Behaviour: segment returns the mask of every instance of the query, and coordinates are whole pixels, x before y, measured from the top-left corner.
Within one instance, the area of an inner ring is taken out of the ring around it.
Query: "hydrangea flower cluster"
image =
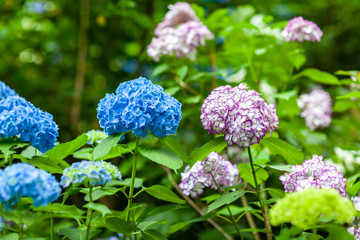
[[[263,98],[254,90],[245,90],[248,88],[246,84],[241,83],[239,86],[233,88],[229,85],[219,87],[213,90],[209,96],[203,101],[201,112],[201,120],[204,127],[210,133],[225,133],[225,138],[229,146],[234,142],[240,146],[248,147],[253,144],[258,143],[268,133],[266,132],[272,133],[279,123],[275,108],[273,104],[267,104]]]
[[[230,161],[226,160],[217,153],[212,151],[204,161],[197,161],[190,170],[190,165],[186,166],[184,173],[181,173],[181,182],[179,185],[185,195],[191,195],[192,198],[196,198],[198,194],[199,195],[203,194],[205,187],[209,187],[213,189],[217,189],[216,185],[212,177],[214,177],[217,184],[221,187],[235,186],[241,183],[237,166],[230,163]]]
[[[7,86],[4,82],[0,81],[0,100],[2,100],[10,96],[17,96],[17,94],[14,90]]]
[[[353,226],[347,228],[348,232],[354,236],[355,240],[360,240],[360,227],[356,228],[356,226],[353,220]],[[353,200],[353,204],[356,210],[360,211],[360,198],[359,196],[355,196]],[[359,218],[358,219],[359,221]]]
[[[320,42],[322,37],[323,33],[319,27],[313,22],[306,20],[305,20],[300,16],[301,17],[296,17],[290,20],[287,25],[281,33],[285,40],[286,41],[298,41],[296,42],[310,41],[314,42],[316,41]]]
[[[178,2],[174,5],[169,5],[170,11],[164,16],[163,22],[159,23],[155,30],[156,37],[153,38],[151,43],[148,45],[147,50],[148,55],[156,61],[159,61],[162,55],[174,55],[177,57],[186,57],[195,60],[196,48],[201,45],[205,46],[205,40],[214,39],[214,35],[209,30],[198,18],[188,2]]]
[[[74,184],[81,185],[81,184],[93,186],[98,185],[104,185],[108,182],[112,182],[112,179],[117,179],[121,180],[122,176],[120,171],[118,170],[116,166],[104,161],[95,161],[97,162],[83,160],[83,161],[74,163],[68,168],[64,169],[60,184],[62,186],[65,188],[69,186],[70,184]]]
[[[0,101],[0,138],[8,138],[14,136],[19,137],[22,141],[29,142],[34,147],[43,153],[54,147],[58,134],[58,126],[53,120],[53,116],[49,113],[43,111],[37,108],[32,104],[21,97],[17,96],[12,96]]]
[[[104,139],[108,137],[108,135],[102,131],[98,130],[91,130],[87,132],[86,131],[86,136],[87,134],[89,140],[88,140],[87,144],[90,145],[98,144]]]
[[[285,192],[289,192],[300,191],[311,187],[316,188],[332,188],[338,190],[340,194],[344,197],[346,197],[346,187],[345,178],[343,178],[343,174],[338,172],[338,170],[332,165],[326,165],[323,160],[323,156],[314,154],[312,158],[308,160],[304,161],[302,165],[293,165],[290,173],[285,173],[279,177],[285,189]]]
[[[303,191],[294,193],[287,194],[274,205],[270,211],[270,220],[272,225],[277,225],[289,222],[292,224],[301,228],[307,228],[316,225],[319,221],[320,216],[342,223],[351,221],[352,217],[355,213],[355,210],[350,201],[340,196],[337,190],[329,189],[318,189],[310,188]]]
[[[19,201],[21,197],[29,197],[33,199],[33,203],[35,207],[41,206],[45,206],[54,201],[58,198],[61,192],[61,189],[59,184],[54,176],[44,170],[38,169],[31,165],[26,163],[17,163],[7,167],[3,170],[0,170],[0,203],[3,203],[5,209],[11,209],[11,207]]]
[[[330,95],[326,92],[322,90],[318,89],[314,89],[310,94],[302,94],[297,102],[301,110],[301,115],[305,120],[306,124],[311,130],[315,130],[317,128],[323,128],[329,126],[331,122],[332,107],[332,103]]]
[[[131,130],[137,136],[141,135],[144,138],[147,134],[147,130],[150,130],[152,134],[160,138],[167,136],[176,132],[181,116],[181,103],[168,94],[165,94],[162,87],[154,84],[145,78],[139,76],[139,78],[129,81],[120,84],[116,90],[116,94],[108,94],[100,102],[97,109],[98,113],[97,117],[100,121],[100,125],[104,130],[106,134],[110,135],[114,133],[122,133]]]

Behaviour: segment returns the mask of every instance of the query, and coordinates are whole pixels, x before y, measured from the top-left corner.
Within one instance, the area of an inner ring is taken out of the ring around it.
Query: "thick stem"
[[[24,231],[23,224],[22,215],[20,212],[19,217],[19,221],[18,225],[19,229],[19,240],[22,240],[23,239]]]
[[[138,138],[137,136],[136,142],[135,149],[133,167],[132,169],[131,182],[129,194],[128,203],[127,209],[128,207],[127,218],[126,216],[127,221],[130,221],[131,213],[131,212],[130,208],[132,207],[132,203],[134,190],[134,186],[136,174],[137,163],[138,157],[138,153],[139,155],[138,148],[140,139],[140,135]]]
[[[92,214],[92,209],[88,208],[87,212],[86,223],[87,228],[86,231],[86,235],[85,240],[89,240],[91,226]],[[93,202],[92,197],[92,187],[89,187],[89,203],[92,203]]]
[[[50,239],[53,240],[54,240],[54,231],[55,233],[54,228],[54,218],[52,218],[54,217],[50,218],[50,229],[51,227],[50,232],[51,230],[50,235]]]
[[[80,133],[79,117],[80,115],[82,96],[84,82],[84,78],[86,66],[87,41],[87,33],[89,26],[89,0],[81,0],[80,5],[80,21],[79,40],[79,44],[77,56],[77,65],[75,81],[74,93],[73,102],[73,106],[71,110],[71,117],[73,125],[78,133]]]
[[[243,239],[242,235],[241,235],[239,227],[232,213],[230,208],[229,207],[227,203],[226,205],[225,205],[231,217],[231,220],[237,231],[238,235],[241,238],[239,239]],[[214,176],[211,174],[213,180],[220,194],[223,195],[224,193],[221,189],[216,180]]]
[[[195,202],[191,200],[188,196],[184,194],[173,178],[170,170],[166,167],[162,166],[162,167],[167,173],[167,175],[171,183],[178,193],[182,195],[182,196],[189,205],[194,208],[194,209],[200,216],[204,216],[206,215]],[[224,231],[225,230],[213,220],[209,218],[209,219],[205,220],[208,222],[215,228],[228,240],[233,240],[233,238]]]
[[[255,186],[257,195],[261,209],[264,219],[266,228],[267,236],[268,240],[271,240],[272,238],[271,234],[270,233],[271,226],[270,225],[269,220],[267,216],[261,200],[261,195],[259,189],[259,188],[256,177],[256,173],[254,167],[253,161],[252,159],[251,150],[249,146],[248,148],[248,152],[251,168]]]

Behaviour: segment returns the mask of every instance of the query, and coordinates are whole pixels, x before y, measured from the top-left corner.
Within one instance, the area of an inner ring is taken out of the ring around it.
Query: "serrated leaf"
[[[192,223],[193,222],[188,221],[190,222],[184,222],[176,223],[172,225],[168,228],[168,230],[167,234],[169,234],[169,235],[174,233],[178,231],[183,228]]]
[[[11,234],[7,234],[3,236],[0,236],[0,240],[18,240],[19,238],[19,234],[17,233],[9,233]]]
[[[304,157],[303,153],[299,150],[295,148],[295,147],[280,139],[267,137],[262,140],[262,142],[265,146],[269,148],[272,154],[276,155],[277,154],[281,155],[287,162],[293,165],[300,164],[302,164]]]
[[[162,224],[166,224],[168,220],[164,219],[166,220],[152,221],[144,221],[140,222],[137,226],[143,231],[144,231],[150,227],[155,225]]]
[[[139,230],[133,223],[129,222],[126,221],[119,218],[114,217],[112,218],[107,218],[105,222],[106,223],[105,226],[107,228],[111,231],[121,233],[125,235],[130,235],[134,232]]]
[[[291,171],[291,166],[289,165],[267,165],[267,167],[269,167],[273,169],[275,169],[281,171],[287,171],[287,172]]]
[[[210,153],[214,151],[217,152],[221,152],[227,145],[227,144],[223,137],[218,137],[208,142],[201,147],[200,148],[196,148],[191,152],[190,157],[190,164],[191,166],[195,164],[198,161],[203,161]]]
[[[94,148],[93,155],[94,160],[102,159],[104,156],[108,154],[113,147],[117,145],[117,144],[121,139],[123,137],[123,133],[119,134],[113,134],[104,139]]]
[[[270,195],[274,198],[283,198],[285,194],[285,192],[283,190],[274,188],[268,188],[267,190]]]
[[[239,174],[243,180],[255,187],[254,179],[251,168],[249,164],[241,163],[239,163],[238,166]],[[268,177],[269,176],[267,171],[257,166],[255,166],[254,169],[255,169],[257,182],[259,185],[262,181],[266,181]]]
[[[161,138],[160,140],[161,144],[166,146],[171,150],[175,152],[175,153],[179,155],[179,156],[183,162],[187,163],[189,162],[189,158],[187,153],[185,151],[182,145],[172,137],[168,136],[170,137]]]
[[[110,214],[112,213],[110,209],[106,206],[102,204],[98,203],[91,202],[86,204],[85,203],[84,207],[87,208],[100,212],[103,218],[106,214]]]
[[[152,229],[148,229],[148,230],[142,232],[143,234],[143,238],[146,240],[167,240],[167,239],[163,234],[156,230]]]
[[[86,144],[88,140],[88,138],[86,134],[82,134],[73,140],[69,142],[64,143],[57,145],[46,153],[51,161],[59,162]]]
[[[172,211],[177,210],[182,208],[186,208],[187,207],[176,204],[166,204],[168,205],[163,205],[149,211],[144,212],[144,217],[157,215],[158,214]]]
[[[51,161],[47,158],[39,156],[34,156],[33,158],[27,161],[26,162],[34,166],[44,170],[50,173],[57,173],[62,174],[64,168],[59,166],[58,163],[58,162]]]
[[[354,196],[356,196],[360,189],[360,182],[358,182],[346,188],[346,192],[347,191],[349,195]]]
[[[208,212],[210,212],[218,208],[227,204],[229,204],[235,201],[246,193],[248,191],[237,191],[233,192],[230,192],[225,194],[218,199],[214,202],[208,206]]]
[[[317,69],[313,68],[308,68],[293,76],[293,79],[295,79],[302,76],[305,76],[311,79],[311,80],[325,84],[335,85],[339,85],[341,84],[339,80],[333,75],[327,72],[321,71]]]
[[[121,190],[120,188],[112,187],[102,187],[102,188],[92,191],[92,200],[95,201],[105,196],[111,195],[115,195],[117,192]],[[85,201],[89,201],[89,198],[88,193],[84,198]]]
[[[175,171],[182,167],[183,164],[181,158],[174,152],[168,149],[155,147],[156,148],[150,148],[138,147],[139,152],[145,157],[157,163],[165,166]]]
[[[86,235],[86,231],[84,228],[84,230],[69,228],[64,228],[59,230],[62,234],[72,240],[78,240],[85,239]],[[101,232],[101,230],[90,230],[89,239],[90,239],[95,236]]]
[[[340,99],[345,99],[356,98],[360,98],[360,91],[356,91],[358,92],[352,92],[347,94],[343,96],[338,96],[335,98]]]
[[[127,178],[122,181],[118,180],[114,180],[109,183],[105,184],[108,186],[130,186],[131,182],[131,178]],[[138,188],[142,187],[144,180],[143,178],[135,178],[134,187],[134,188]]]
[[[5,160],[7,161],[9,155],[15,153],[14,149],[15,149],[17,145],[25,146],[29,144],[21,141],[19,139],[15,139],[9,138],[11,139],[1,139],[0,144],[0,150],[5,156]]]
[[[53,203],[43,207],[38,207],[34,210],[45,211],[49,211],[57,213],[62,213],[67,214],[75,218],[80,218],[84,212],[84,211],[79,209],[74,205],[64,205],[57,203]]]
[[[145,189],[146,192],[152,196],[158,199],[166,201],[180,204],[184,204],[185,202],[185,201],[181,199],[174,193],[168,188],[164,186],[158,185],[154,185],[150,187]]]

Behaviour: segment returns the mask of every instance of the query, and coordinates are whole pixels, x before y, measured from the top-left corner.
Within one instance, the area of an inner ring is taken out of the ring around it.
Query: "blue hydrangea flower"
[[[14,90],[7,86],[4,82],[0,81],[0,100],[2,100],[10,96],[17,96],[17,94]]]
[[[88,140],[87,144],[90,145],[98,144],[104,139],[108,137],[108,135],[102,131],[98,130],[91,130],[87,132],[86,131],[86,136],[87,134],[89,140]]]
[[[110,135],[114,133],[122,133],[131,130],[137,136],[145,137],[148,129],[154,135],[158,137],[164,137],[176,132],[181,116],[181,103],[168,94],[165,94],[162,87],[154,84],[145,78],[139,76],[139,78],[129,81],[120,84],[116,90],[116,94],[108,94],[100,102],[97,109],[98,113],[97,117],[100,121],[100,125],[104,130],[106,134]]]
[[[71,183],[81,185],[81,184],[94,186],[97,185],[104,185],[108,182],[111,182],[112,179],[121,179],[122,177],[121,172],[117,168],[117,167],[107,162],[103,161],[95,161],[97,162],[83,160],[83,161],[74,163],[68,168],[64,169],[60,184],[64,187],[68,187]]]
[[[25,142],[30,142],[31,145],[43,153],[54,147],[58,134],[58,125],[53,121],[53,117],[52,115],[37,108],[32,104],[21,97],[17,96],[12,96],[0,101],[0,138],[8,138],[14,136],[18,137]]]
[[[59,184],[54,176],[44,170],[38,169],[31,165],[26,163],[17,163],[6,167],[4,170],[0,170],[0,203],[3,203],[5,209],[11,209],[12,206],[19,201],[21,197],[29,197],[33,199],[33,203],[35,207],[41,206],[45,206],[54,201],[58,198],[61,192],[61,189]]]

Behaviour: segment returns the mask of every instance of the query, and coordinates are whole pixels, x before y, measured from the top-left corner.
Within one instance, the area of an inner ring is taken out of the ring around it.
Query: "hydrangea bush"
[[[334,74],[311,67],[306,50],[310,47],[325,49],[327,39],[331,39],[328,26],[321,26],[300,17],[279,20],[257,12],[251,5],[230,7],[231,3],[215,9],[193,3],[173,2],[167,8],[162,1],[155,1],[164,14],[144,15],[140,14],[123,24],[129,29],[129,36],[138,34],[137,27],[144,24],[141,43],[135,42],[122,46],[119,52],[131,55],[134,61],[130,65],[120,57],[109,60],[110,77],[84,75],[87,85],[84,92],[61,93],[74,96],[75,110],[70,113],[60,106],[54,116],[37,108],[33,96],[25,94],[18,84],[19,76],[4,76],[6,82],[0,82],[0,229],[3,239],[144,239],[148,240],[167,239],[256,239],[359,239],[359,204],[360,176],[358,172],[359,135],[359,71],[339,71]],[[23,29],[46,32],[49,18],[61,12],[48,1],[29,4],[24,8],[27,15],[20,21]],[[96,16],[88,30],[113,27],[109,15],[133,16],[136,2],[129,1],[106,4],[106,11],[100,11],[95,3],[90,1],[90,16]],[[33,55],[33,49],[20,53],[18,61],[28,61],[29,66],[49,60],[55,65],[64,49],[56,46],[51,40],[42,44],[47,49],[41,55]],[[98,67],[94,62],[98,55],[109,56],[103,51],[98,51],[95,37],[88,50],[90,58],[85,60],[85,73],[91,67]],[[62,129],[61,121],[68,118],[76,124],[69,129]],[[51,94],[45,83],[37,88],[38,94]],[[69,142],[60,142],[69,136],[69,130],[79,135]],[[91,105],[80,102],[83,95],[91,99]],[[12,31],[0,31],[1,40]],[[149,1],[141,7],[148,8],[154,1]],[[79,115],[88,120],[76,119],[76,110]],[[103,130],[91,130],[81,134],[82,130],[95,128]],[[55,95],[51,105],[59,102]],[[100,32],[93,36],[102,37],[104,32]],[[15,87],[16,91],[8,87],[7,83]],[[139,71],[129,72],[135,66]]]

